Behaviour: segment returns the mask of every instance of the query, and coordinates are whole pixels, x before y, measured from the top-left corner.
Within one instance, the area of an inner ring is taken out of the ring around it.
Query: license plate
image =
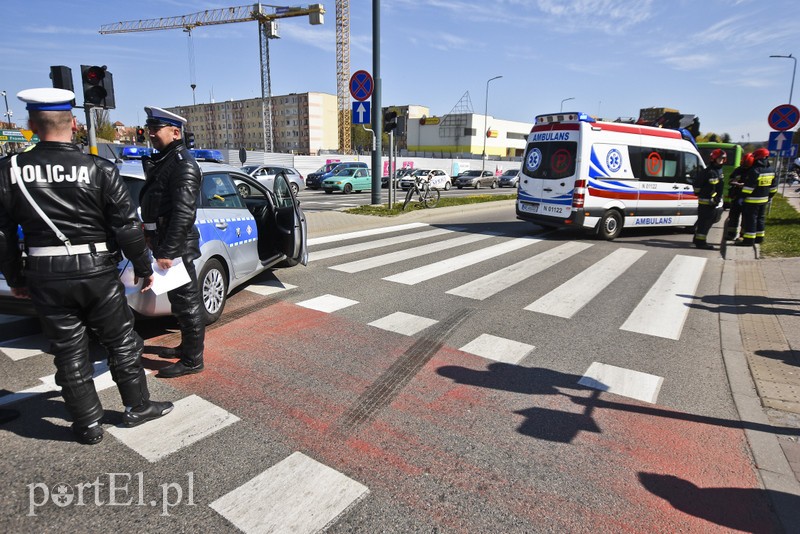
[[[538,213],[540,204],[538,203],[532,203],[524,202],[520,204],[520,209],[525,212],[532,213]]]

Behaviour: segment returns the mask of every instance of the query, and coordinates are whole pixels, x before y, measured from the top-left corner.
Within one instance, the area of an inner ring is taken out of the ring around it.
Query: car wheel
[[[622,229],[622,215],[617,211],[612,209],[605,212],[599,223],[598,232],[599,236],[602,238],[610,241],[618,237]]]
[[[237,189],[239,193],[242,198],[246,198],[250,196],[251,192],[250,188],[247,184],[241,183],[237,185]]]
[[[491,185],[491,189],[494,189],[498,187],[498,183],[495,181],[493,181]]]
[[[444,190],[448,191],[451,187],[451,183],[452,182],[448,181],[445,183]]]
[[[222,313],[227,299],[227,288],[228,284],[226,272],[221,262],[215,258],[211,258],[205,263],[201,272],[198,278],[203,306],[203,313],[206,324],[211,324],[218,320]]]
[[[474,188],[477,189],[481,188],[481,184],[480,180],[479,180],[475,182]]]
[[[289,185],[290,189],[296,198],[299,193],[299,186],[295,183],[291,182]]]
[[[348,183],[346,183],[343,188],[343,194],[350,194],[353,190],[352,184]]]

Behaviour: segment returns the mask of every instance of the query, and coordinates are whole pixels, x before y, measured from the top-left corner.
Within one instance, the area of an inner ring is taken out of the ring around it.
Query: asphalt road
[[[776,525],[757,480],[730,394],[721,357],[718,318],[706,305],[718,296],[722,262],[716,254],[692,249],[686,233],[639,231],[609,243],[566,232],[544,232],[503,210],[490,210],[385,233],[312,239],[310,266],[266,273],[232,297],[221,320],[208,330],[205,372],[176,380],[149,379],[154,398],[176,401],[174,414],[130,432],[115,428],[121,407],[114,387],[102,390],[108,436],[96,447],[74,444],[59,396],[48,392],[17,403],[24,416],[2,428],[4,497],[0,506],[0,528],[8,532],[79,528],[85,531],[280,531],[312,532],[327,526],[329,532],[464,532],[777,531]],[[37,387],[53,371],[48,354],[1,359],[0,367],[10,392]],[[149,369],[167,364],[153,353],[179,342],[170,325],[161,321],[140,324]],[[115,473],[115,501],[128,503],[111,507],[111,473]]]

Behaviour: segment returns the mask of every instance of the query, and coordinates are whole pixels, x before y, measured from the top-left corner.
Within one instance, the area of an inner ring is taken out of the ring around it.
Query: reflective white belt
[[[69,245],[38,247],[29,247],[28,252],[28,256],[69,256],[81,254],[88,254],[94,252],[107,252],[108,248],[105,242],[90,244]]]
[[[143,223],[143,226],[144,230],[153,231],[157,230],[157,224],[155,223]]]

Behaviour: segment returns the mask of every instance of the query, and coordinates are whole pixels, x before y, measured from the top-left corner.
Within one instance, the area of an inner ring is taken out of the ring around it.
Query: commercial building
[[[313,155],[338,149],[338,119],[336,95],[310,92],[272,97],[273,136],[273,152]],[[173,107],[167,109],[188,119],[187,130],[195,133],[195,147],[202,148],[264,150],[264,140],[262,116],[262,98],[244,99]]]
[[[488,157],[514,158],[523,156],[527,137],[533,126],[533,122],[521,122],[498,119],[494,117],[471,113],[457,113],[439,117],[425,117],[409,120],[406,133],[408,153],[438,154],[442,156],[465,156],[474,155],[481,156],[485,152]]]

